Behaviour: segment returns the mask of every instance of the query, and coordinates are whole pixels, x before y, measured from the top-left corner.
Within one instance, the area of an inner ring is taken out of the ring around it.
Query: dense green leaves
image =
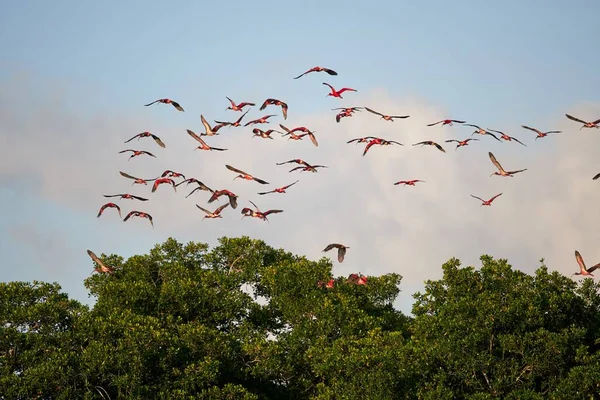
[[[150,398],[211,399],[491,399],[592,398],[600,393],[600,286],[588,278],[577,282],[541,266],[532,277],[513,268],[505,261],[482,256],[482,268],[462,268],[455,258],[443,266],[444,278],[426,283],[424,292],[415,294],[414,317],[407,317],[393,308],[402,278],[397,274],[369,277],[367,285],[358,285],[343,277],[332,277],[332,264],[327,258],[315,262],[268,246],[265,242],[243,238],[222,238],[214,249],[199,243],[181,244],[171,238],[148,253],[127,258],[101,255],[107,264],[118,268],[113,275],[93,274],[84,283],[97,303],[90,309],[68,298],[56,284],[13,282],[0,285],[0,398],[13,399],[146,399]],[[333,278],[333,288],[322,285]]]

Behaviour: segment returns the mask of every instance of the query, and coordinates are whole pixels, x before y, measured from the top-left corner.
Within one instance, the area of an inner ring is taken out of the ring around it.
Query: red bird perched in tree
[[[330,96],[338,98],[344,98],[340,95],[343,93],[347,91],[350,91],[357,92],[357,90],[350,88],[346,88],[346,87],[336,91],[334,88],[334,87],[327,83],[323,83],[323,85],[325,85],[329,87],[331,91],[327,96]]]
[[[357,285],[366,285],[367,283],[368,277],[361,274],[357,274],[354,273],[350,275],[347,281],[349,283],[353,283]]]
[[[287,189],[297,183],[300,180],[298,180],[293,183],[290,184],[283,187],[277,188],[273,190],[265,192],[261,192],[257,194],[259,195],[265,195],[271,193],[286,193],[286,189]]]
[[[271,116],[272,117],[276,115],[268,115],[261,117],[261,118],[250,121],[244,125],[244,127],[247,126],[257,124],[261,124],[268,123],[267,119],[268,120]]]
[[[280,100],[272,98],[267,98],[264,102],[259,109],[261,111],[265,109],[268,105],[280,106],[282,110],[282,113],[284,117],[284,119],[288,119],[287,118],[288,105],[284,102]]]
[[[456,139],[449,140],[444,141],[448,143],[454,142],[458,143],[455,149],[455,151],[460,147],[467,146],[470,141],[479,141],[479,139],[473,138],[467,138],[469,139],[461,140],[454,140]]]
[[[152,192],[154,192],[157,190],[158,186],[164,183],[168,183],[171,184],[175,192],[176,192],[176,188],[174,180],[170,178],[164,177],[162,177],[155,180],[152,188]]]
[[[424,183],[425,181],[416,179],[418,180],[405,180],[394,183],[394,185],[398,185],[402,184],[406,186],[415,186],[415,184],[419,182],[423,182]]]
[[[498,197],[502,195],[502,193],[498,193],[500,194],[497,194],[488,200],[485,200],[479,197],[472,195],[470,195],[470,196],[479,200],[482,202],[481,206],[491,206],[492,202]]]
[[[315,72],[325,72],[330,75],[334,76],[338,75],[336,71],[326,68],[318,66],[316,66],[312,68],[292,79],[298,79],[303,76],[310,73]]]
[[[118,197],[121,199],[133,199],[141,201],[148,201],[148,199],[133,195],[126,193],[124,194],[106,195],[102,195],[105,197],[108,198],[114,197]]]
[[[443,126],[447,125],[452,126],[454,122],[455,123],[462,124],[466,123],[466,121],[454,120],[450,119],[446,119],[433,123],[426,125],[429,126],[434,126],[438,124],[442,123],[442,127]]]
[[[237,104],[230,98],[228,97],[226,97],[229,101],[231,104],[232,105],[225,110],[242,111],[243,107],[248,106],[255,106],[255,103],[245,102],[244,102]]]
[[[183,112],[184,110],[180,105],[180,104],[170,99],[166,98],[162,99],[159,99],[147,104],[145,104],[145,106],[149,106],[154,104],[157,103],[170,104],[180,111]]]
[[[147,185],[147,183],[156,180],[156,178],[150,179],[146,179],[138,178],[128,174],[121,171],[119,171],[120,175],[129,179],[135,180],[134,181],[131,186],[132,186],[135,184],[140,184]]]
[[[117,211],[120,217],[122,218],[121,211],[120,207],[117,204],[110,202],[101,206],[101,207],[97,215],[97,217],[100,217],[106,208],[115,208]]]
[[[127,214],[127,216],[122,220],[125,222],[131,218],[134,217],[147,218],[152,226],[153,228],[153,219],[151,215],[147,213],[138,211],[131,211],[131,212]]]
[[[165,145],[159,137],[151,133],[146,131],[138,134],[123,143],[127,143],[131,141],[136,138],[138,139],[148,137],[152,137],[157,144],[161,147],[163,148],[167,147]]]
[[[128,159],[128,161],[132,158],[143,154],[156,158],[156,156],[149,152],[145,151],[138,150],[126,149],[127,150],[120,151],[119,154],[125,153],[128,152],[132,152],[132,154]]]
[[[239,197],[232,192],[228,190],[216,190],[218,191],[214,191],[211,197],[208,201],[208,203],[211,203],[218,199],[219,197],[224,195],[228,196],[229,202],[233,209],[237,209],[237,198]]]
[[[334,287],[335,281],[334,279],[330,279],[328,282],[318,281],[317,286],[319,287],[323,287],[323,286],[327,288],[328,289],[330,289]]]
[[[271,214],[284,212],[282,211],[284,210],[270,210],[263,212],[251,201],[248,201],[257,209],[253,211],[252,209],[246,207],[241,210],[242,215],[244,216],[241,218],[248,217],[253,217],[261,219],[264,221],[268,221],[268,220],[267,216]]]

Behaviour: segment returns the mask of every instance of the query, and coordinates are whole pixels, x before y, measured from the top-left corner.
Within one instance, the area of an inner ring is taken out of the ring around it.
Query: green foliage
[[[57,284],[13,282],[0,284],[0,398],[12,399],[146,399],[151,398],[204,399],[489,399],[594,398],[600,391],[600,285],[587,278],[578,283],[542,266],[531,276],[514,269],[505,261],[481,256],[482,268],[461,268],[458,260],[452,259],[443,266],[443,279],[426,282],[425,291],[414,295],[413,319],[393,309],[402,277],[395,273],[370,278],[367,285],[357,285],[342,277],[333,277],[330,260],[312,261],[269,246],[261,241],[244,238],[222,238],[214,249],[200,243],[181,244],[171,238],[145,254],[124,259],[115,255],[101,257],[107,264],[118,268],[113,274],[93,274],[84,283],[97,303],[90,309],[67,297]],[[334,279],[332,289],[318,284]]]

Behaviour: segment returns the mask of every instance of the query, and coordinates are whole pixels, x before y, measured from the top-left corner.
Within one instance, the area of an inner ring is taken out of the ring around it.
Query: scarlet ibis
[[[214,212],[212,212],[196,204],[197,205],[195,206],[207,214],[202,218],[205,219],[207,218],[210,219],[218,218],[222,218],[221,213],[224,209],[230,205],[229,203],[225,203],[217,208]]]
[[[264,124],[269,122],[267,120],[271,117],[276,116],[274,115],[267,115],[262,117],[261,118],[250,121],[244,125],[244,127],[247,126],[257,124]]]
[[[302,127],[298,127],[290,130],[290,129],[281,124],[279,126],[287,133],[282,135],[284,136],[288,136],[287,135],[291,136],[287,139],[299,140],[308,135],[312,142],[315,147],[318,147],[318,143],[315,136],[314,137],[314,133],[307,129],[309,128]],[[298,135],[294,134],[295,130],[296,131],[301,131],[306,133]]]
[[[120,175],[129,179],[135,180],[134,181],[131,186],[132,186],[135,184],[140,184],[147,185],[148,182],[151,182],[155,180],[157,178],[150,179],[146,179],[138,178],[124,172],[120,171],[119,170]]]
[[[228,196],[229,201],[230,206],[231,205],[233,209],[237,209],[237,200],[238,196],[232,192],[224,189],[225,190],[219,190],[215,191],[214,190],[212,195],[208,201],[208,203],[212,203],[220,197],[224,195]]]
[[[348,117],[352,117],[352,113],[348,112],[346,112],[342,111],[338,113],[335,118],[337,123],[339,123],[342,118]]]
[[[104,195],[103,196],[107,198],[115,197],[119,197],[121,199],[133,199],[141,201],[148,201],[148,199],[137,196],[130,194],[126,193],[124,194]]]
[[[195,182],[198,184],[198,187],[194,188],[186,197],[186,198],[190,196],[194,193],[199,190],[206,191],[211,192],[209,193],[214,193],[214,190],[213,190],[201,182],[196,180]]]
[[[585,263],[580,253],[576,250],[575,251],[575,256],[578,264],[580,268],[580,271],[573,274],[571,276],[575,275],[592,276],[593,278],[592,272],[596,270],[599,266],[600,268],[600,263],[597,264],[591,267],[587,268],[586,267]]]
[[[266,131],[264,131],[258,128],[254,128],[252,132],[253,132],[253,137],[259,137],[267,139],[272,139],[274,138],[270,135],[274,132],[281,133],[282,135],[282,132],[272,129],[270,129]]]
[[[187,178],[189,179],[185,179],[177,184],[176,183],[176,188],[184,183],[186,183],[186,187],[187,186],[191,183],[203,184],[201,182],[195,178]]]
[[[201,115],[201,121],[205,129],[205,132],[200,134],[200,136],[211,136],[218,135],[217,131],[211,126],[202,114]]]
[[[479,197],[475,196],[471,194],[470,196],[481,201],[482,202],[481,206],[491,206],[491,203],[498,197],[502,195],[502,193],[498,193],[500,194],[497,194],[488,200],[485,200]]]
[[[299,166],[294,168],[289,171],[290,173],[297,170],[300,170],[300,172],[309,172],[318,173],[317,168],[328,168],[327,166],[321,165],[308,165],[308,164],[304,166]]]
[[[350,247],[342,244],[336,243],[332,243],[328,245],[327,245],[323,251],[323,252],[327,252],[335,248],[339,249],[338,250],[338,260],[341,264],[344,260],[344,259],[346,252]]]
[[[161,147],[163,148],[167,147],[165,145],[159,137],[151,133],[146,131],[138,134],[123,143],[127,143],[131,141],[136,138],[138,139],[148,137],[152,137],[157,144]]]
[[[180,105],[180,104],[172,100],[167,98],[162,98],[164,99],[159,99],[152,102],[144,105],[145,106],[149,106],[155,104],[155,103],[170,104],[174,107],[179,111],[183,112],[184,110]]]
[[[293,159],[284,162],[278,163],[275,164],[278,165],[282,165],[290,163],[294,163],[306,166],[310,165],[308,163],[301,159]]]
[[[128,162],[131,158],[138,156],[142,155],[142,154],[150,156],[156,158],[156,156],[151,153],[147,151],[138,150],[126,149],[127,150],[120,151],[119,154],[125,153],[128,152],[132,152],[132,155],[128,158]]]
[[[381,119],[393,122],[394,119],[404,119],[410,117],[409,115],[403,116],[396,116],[386,115],[379,112],[373,110],[367,107],[365,107],[366,110],[371,113],[381,116]]]
[[[395,144],[402,146],[404,145],[400,143],[395,141],[389,141],[384,139],[378,138],[374,138],[369,141],[365,148],[364,153],[363,151],[363,156],[367,155],[366,154],[373,145],[377,145],[384,146]]]
[[[500,172],[495,172],[489,176],[497,175],[502,176],[508,176],[513,177],[513,175],[527,170],[528,169],[524,169],[513,171],[505,171],[501,165],[497,160],[494,155],[490,152],[488,154],[490,159],[494,165],[499,171]]]
[[[537,135],[535,139],[535,140],[545,137],[549,134],[557,134],[563,132],[561,131],[552,131],[542,132],[535,128],[530,127],[528,126],[522,125],[523,128],[530,130],[538,134]]]
[[[264,221],[268,221],[268,220],[267,216],[271,214],[279,213],[283,212],[283,210],[275,209],[268,210],[264,212],[262,212],[252,201],[248,201],[255,207],[255,210],[246,207],[241,210],[242,215],[244,216],[241,218],[248,217],[253,217],[261,219]]]
[[[347,283],[353,283],[357,285],[366,285],[368,280],[368,277],[361,274],[352,273],[354,274],[350,274],[348,278]]]
[[[467,138],[469,139],[461,140],[463,141],[453,139],[451,140],[445,140],[445,142],[449,143],[454,142],[458,143],[455,149],[455,151],[460,147],[468,145],[469,141],[479,141],[479,139],[473,138]]]
[[[339,90],[335,90],[334,87],[327,83],[323,83],[323,85],[325,85],[329,87],[331,91],[327,96],[331,96],[337,98],[344,98],[340,95],[343,93],[347,91],[351,91],[356,92],[358,91],[355,89],[345,87]]]
[[[435,142],[428,140],[429,141],[424,141],[417,143],[413,144],[413,146],[419,145],[423,146],[425,145],[434,146],[440,151],[445,153],[445,151],[442,146]]]
[[[160,177],[162,178],[157,178],[154,182],[152,189],[152,192],[155,192],[157,189],[159,185],[166,183],[171,184],[175,192],[176,192],[176,188],[174,180],[170,178],[164,177]]]
[[[260,111],[264,110],[267,106],[272,105],[281,107],[283,116],[285,121],[287,119],[288,105],[284,102],[280,100],[272,98],[267,98],[263,103],[259,109]]]
[[[341,110],[341,112],[348,113],[353,113],[362,109],[364,109],[364,107],[340,107],[331,109],[333,111],[337,110]]]
[[[453,123],[463,124],[467,121],[454,120],[450,119],[446,119],[433,123],[426,125],[429,126],[434,126],[438,124],[442,123],[442,126],[449,125],[449,126],[453,126]]]
[[[193,150],[201,149],[199,150],[205,150],[214,151],[212,150],[219,151],[225,151],[228,149],[212,147],[206,144],[206,142],[191,130],[187,129],[187,133],[193,138],[201,144]]]
[[[296,181],[290,184],[270,191],[257,193],[259,194],[257,195],[264,195],[272,193],[286,193],[286,189],[296,184],[299,180]]]
[[[241,122],[244,117],[249,111],[249,110],[244,113],[234,122],[226,122],[214,120],[216,121],[214,122],[224,126],[236,127],[240,127],[241,126]]]
[[[97,215],[97,217],[100,217],[106,208],[115,208],[117,211],[120,217],[122,218],[121,211],[120,207],[117,204],[110,202],[101,206],[101,207]]]
[[[488,135],[492,137],[498,141],[501,141],[495,135],[486,129],[484,129],[476,125],[470,124],[463,124],[466,126],[470,126],[476,128],[476,129],[472,134],[472,135],[477,134],[484,135]]]
[[[178,178],[180,177],[184,179],[185,181],[185,175],[182,174],[171,170],[165,170],[161,175],[161,177],[165,177]]]
[[[147,213],[133,210],[135,211],[133,211],[129,212],[125,218],[122,220],[125,222],[131,218],[133,217],[137,217],[144,218],[148,219],[153,228],[153,219],[151,215]]]
[[[405,186],[415,186],[415,184],[419,182],[423,182],[424,183],[426,181],[415,179],[417,180],[402,180],[394,183],[394,185],[401,185],[401,184]]]
[[[324,286],[329,289],[334,287],[335,281],[334,279],[330,279],[329,281],[325,283],[326,282],[318,281],[318,284],[317,282],[318,287],[322,287]]]
[[[374,139],[378,139],[378,138],[371,136],[366,136],[368,137],[357,138],[347,141],[347,144],[353,143],[354,142],[358,144],[361,143],[366,143]]]
[[[232,179],[234,180],[238,178],[239,178],[247,180],[253,180],[261,184],[267,184],[269,183],[261,179],[255,177],[239,169],[233,167],[229,165],[225,165],[228,170],[238,173],[240,175],[238,175]]]
[[[303,76],[310,73],[315,72],[325,72],[330,75],[334,76],[338,75],[337,72],[331,69],[318,66],[316,66],[312,68],[292,79],[298,79]]]
[[[231,104],[232,105],[225,110],[242,111],[243,107],[248,106],[255,106],[255,103],[248,102],[244,102],[237,104],[230,98],[226,96],[226,97],[229,101]]]
[[[525,145],[520,141],[514,137],[508,135],[501,131],[495,130],[491,130],[491,129],[488,131],[497,133],[501,135],[500,138],[506,141],[510,141],[509,142],[514,140],[515,141],[526,147],[528,147]]]
[[[574,121],[579,122],[583,124],[580,128],[580,130],[584,128],[600,128],[599,123],[600,123],[600,119],[597,120],[592,122],[587,122],[578,118],[572,116],[568,114],[565,114],[567,118]]]
[[[87,253],[90,257],[97,265],[96,267],[95,265],[94,271],[100,273],[112,273],[117,269],[114,267],[108,266],[98,257],[97,257],[95,253],[90,250],[87,250]]]

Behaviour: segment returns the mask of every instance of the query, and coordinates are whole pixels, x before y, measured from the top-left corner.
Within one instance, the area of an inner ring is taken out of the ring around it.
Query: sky
[[[0,281],[57,281],[72,297],[90,303],[83,282],[93,266],[85,250],[127,257],[144,253],[170,236],[186,243],[191,240],[215,244],[218,237],[246,235],[318,261],[326,244],[336,241],[351,246],[342,265],[331,254],[335,275],[400,273],[403,278],[396,307],[409,314],[415,292],[423,289],[425,280],[441,278],[441,264],[456,256],[466,265],[479,266],[482,253],[506,259],[516,268],[532,274],[543,257],[548,268],[569,275],[578,270],[572,253],[578,248],[590,266],[600,261],[597,205],[600,198],[600,182],[591,179],[600,169],[596,150],[600,144],[600,130],[586,129],[564,117],[566,112],[588,121],[600,118],[597,39],[599,2],[549,3],[545,1],[457,2],[306,2],[284,5],[280,2],[191,2],[127,1],[82,2],[60,1],[0,2],[0,229]],[[185,129],[201,133],[200,113],[210,120],[235,120],[241,114],[227,110],[227,97],[256,103],[244,121],[276,113],[266,128],[306,126],[314,131],[320,146],[315,147],[307,140],[290,142],[276,133],[273,141],[252,137],[251,128],[225,128],[206,142],[226,152],[193,151],[196,144]],[[240,196],[238,210],[225,209],[222,220],[204,220],[194,204],[216,208],[205,191],[185,199],[186,191],[161,187],[155,194],[119,176],[119,170],[144,178],[154,178],[168,168],[197,178],[214,189],[230,189]],[[444,118],[459,119],[518,137],[527,147],[486,137],[458,150],[443,140],[471,138],[472,128],[425,126]],[[147,204],[119,200],[125,214],[134,208],[154,215],[155,229],[144,220],[120,221],[112,209],[96,219],[99,207],[107,201],[101,195],[126,192],[152,198]],[[230,164],[268,181],[267,190],[301,180],[285,194],[256,195],[266,188],[255,182],[237,180],[223,165]],[[336,124],[334,107],[366,106],[384,113],[411,116],[391,123],[363,111]],[[252,200],[262,209],[283,208],[266,223],[241,218],[240,210]],[[373,147],[363,158],[364,145],[346,144],[347,139],[373,135],[401,142],[404,146]],[[274,164],[294,158],[329,166],[317,173],[288,173],[289,168]],[[489,176],[495,169],[487,156],[491,150],[507,170],[528,168],[513,178]],[[278,108],[257,109],[269,96],[288,103],[289,117],[284,121]],[[157,134],[167,145],[164,150],[148,139],[122,143],[143,130]],[[328,97],[324,83],[357,89],[340,99]],[[158,158],[128,158],[117,152],[130,147],[153,152]],[[522,124],[563,133],[534,141],[535,134],[520,128]],[[293,77],[316,65],[337,70],[337,77],[315,72],[294,81]],[[142,106],[165,96],[178,101],[186,111],[182,113],[167,105]],[[491,207],[482,207],[470,194],[487,198],[503,192]],[[445,154],[432,147],[411,146],[426,139],[442,143]],[[406,179],[424,179],[415,187],[394,186],[393,182]]]

